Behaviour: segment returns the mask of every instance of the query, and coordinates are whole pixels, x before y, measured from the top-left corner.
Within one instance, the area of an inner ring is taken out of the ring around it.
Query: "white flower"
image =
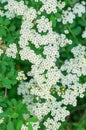
[[[86,50],[85,46],[82,46],[80,43],[78,46],[74,47],[71,51],[74,55],[75,57],[79,57],[85,55],[86,55],[85,49]]]
[[[9,48],[6,49],[6,55],[9,57],[16,58],[17,51],[17,47],[15,43],[12,44],[11,45],[10,43]]]
[[[23,124],[21,128],[21,130],[28,130],[28,127],[27,126]]]
[[[65,24],[69,23],[72,24],[74,19],[75,19],[75,14],[70,10],[68,10],[64,11],[63,9],[62,16],[62,23]]]
[[[64,30],[64,33],[67,34],[70,32],[68,30]]]
[[[58,5],[57,3],[58,8],[63,9],[65,6],[65,2],[59,1],[58,0]]]
[[[46,0],[48,1],[44,0],[40,0],[43,2],[43,5],[41,9],[40,10],[41,12],[45,10],[47,13],[48,14],[52,13],[52,12],[56,13],[57,11],[57,1],[55,0]]]
[[[24,71],[20,71],[19,73],[18,71],[18,75],[16,79],[19,80],[26,80],[27,78],[24,73]]]
[[[85,11],[85,5],[78,3],[76,3],[73,9],[73,13],[78,15],[80,18],[84,12],[85,14],[86,9]]]
[[[41,19],[39,19],[35,22],[37,22],[37,27],[39,32],[46,32],[50,30],[52,30],[52,26],[51,28],[52,24],[51,21],[50,23],[48,19],[43,16],[42,15]]]

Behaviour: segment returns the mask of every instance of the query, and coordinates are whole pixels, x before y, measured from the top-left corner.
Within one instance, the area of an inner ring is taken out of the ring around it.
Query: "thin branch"
[[[4,96],[7,97],[7,88],[5,88],[5,92]]]

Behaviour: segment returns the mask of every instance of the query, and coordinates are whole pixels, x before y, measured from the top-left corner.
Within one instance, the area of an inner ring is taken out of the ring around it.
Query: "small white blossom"
[[[18,75],[16,79],[19,80],[26,80],[27,78],[24,73],[24,71],[20,71],[19,73],[18,71]]]
[[[28,127],[27,126],[23,124],[21,128],[21,130],[28,130]]]
[[[85,14],[86,9],[85,11],[85,5],[78,3],[76,3],[73,9],[73,13],[78,15],[80,18],[84,12]]]
[[[65,24],[69,23],[72,24],[74,19],[75,19],[75,14],[71,11],[73,10],[68,10],[64,11],[63,9],[62,14],[62,23]]]
[[[15,43],[12,44],[11,45],[10,43],[9,48],[6,49],[6,55],[9,57],[16,58],[17,51],[17,47]]]
[[[37,27],[39,32],[46,32],[50,30],[52,30],[52,26],[51,28],[52,25],[49,21],[48,19],[43,16],[42,15],[41,19],[37,20]]]

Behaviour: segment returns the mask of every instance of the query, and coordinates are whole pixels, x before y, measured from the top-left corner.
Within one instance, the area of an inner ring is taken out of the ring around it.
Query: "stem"
[[[76,37],[73,33],[69,25],[67,23],[67,27],[69,31],[76,40]]]
[[[5,92],[4,96],[7,97],[7,88],[5,88]]]

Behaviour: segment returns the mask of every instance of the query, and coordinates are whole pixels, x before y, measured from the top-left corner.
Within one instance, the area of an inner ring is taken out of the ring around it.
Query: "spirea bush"
[[[59,129],[65,120],[70,114],[71,109],[77,105],[77,98],[83,98],[85,94],[86,86],[86,1],[84,0],[30,0],[1,0],[0,3],[0,130],[59,130]],[[82,130],[81,128],[76,130]]]

